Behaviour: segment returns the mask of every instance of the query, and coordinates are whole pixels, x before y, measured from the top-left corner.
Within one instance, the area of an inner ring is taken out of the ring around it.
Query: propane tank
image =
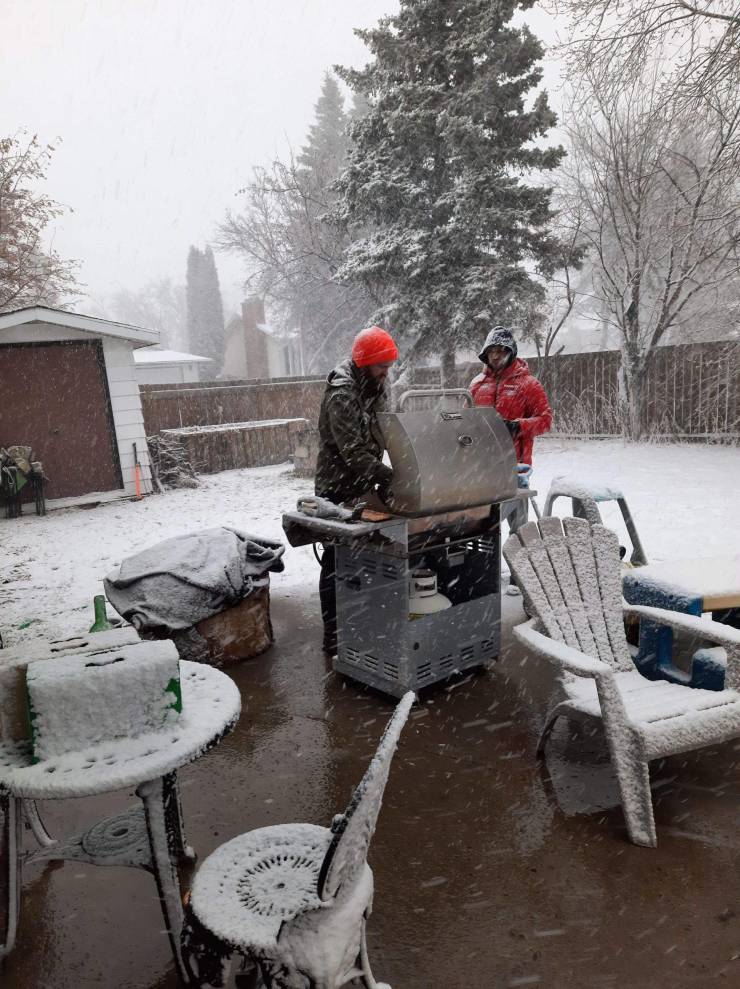
[[[412,620],[450,608],[452,604],[448,598],[437,591],[437,576],[432,570],[424,569],[418,569],[412,572],[410,580],[409,605],[409,618]]]

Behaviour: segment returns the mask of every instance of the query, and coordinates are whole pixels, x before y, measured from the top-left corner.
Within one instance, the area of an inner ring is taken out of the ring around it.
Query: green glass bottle
[[[115,627],[108,619],[106,608],[106,599],[104,595],[96,595],[93,600],[95,620],[89,631],[91,633],[113,629]]]

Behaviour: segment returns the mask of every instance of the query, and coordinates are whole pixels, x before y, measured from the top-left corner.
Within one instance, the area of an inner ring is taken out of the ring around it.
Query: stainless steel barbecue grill
[[[507,428],[493,408],[469,408],[454,412],[399,412],[378,415],[394,474],[392,495],[386,507],[392,518],[375,522],[342,522],[290,512],[283,515],[283,527],[292,546],[316,542],[336,544],[338,652],[334,669],[395,696],[432,684],[471,667],[490,665],[498,657],[500,637],[500,503],[518,496],[515,453]],[[436,574],[438,591],[450,601],[452,607],[420,617],[410,617],[409,596],[412,573],[422,569]]]

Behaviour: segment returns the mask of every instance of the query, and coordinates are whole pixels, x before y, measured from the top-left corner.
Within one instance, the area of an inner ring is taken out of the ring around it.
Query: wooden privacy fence
[[[724,437],[737,441],[740,436],[740,341],[726,343],[698,344],[659,348],[652,356],[647,385],[647,398],[643,420],[645,431],[671,435],[710,438]]]
[[[692,344],[657,348],[651,357],[646,384],[646,399],[643,414],[643,430],[647,435],[737,440],[740,436],[740,341]],[[550,357],[546,361],[527,357],[531,371],[542,381],[554,412],[553,432],[571,435],[621,435],[625,430],[620,404],[620,351],[606,351]],[[439,386],[439,368],[422,368],[414,372],[411,387]],[[457,368],[456,387],[467,387],[482,366],[477,363]]]
[[[643,427],[646,434],[676,437],[736,440],[740,437],[740,341],[692,344],[658,348],[652,356],[647,380]],[[140,386],[147,435],[167,428],[302,417],[316,424],[325,384],[324,378],[287,378],[281,379]],[[566,435],[604,436],[624,433],[620,402],[620,352],[609,351],[551,357],[544,361],[528,357],[530,368],[544,384],[554,413],[553,432]],[[439,386],[439,368],[416,368],[407,387]],[[456,387],[466,387],[482,367],[477,363],[458,367]]]

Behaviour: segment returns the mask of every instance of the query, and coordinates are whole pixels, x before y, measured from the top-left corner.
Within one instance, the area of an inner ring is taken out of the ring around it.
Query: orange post
[[[141,486],[141,470],[138,458],[136,442],[133,446],[135,465],[135,495],[137,499],[142,499]]]

